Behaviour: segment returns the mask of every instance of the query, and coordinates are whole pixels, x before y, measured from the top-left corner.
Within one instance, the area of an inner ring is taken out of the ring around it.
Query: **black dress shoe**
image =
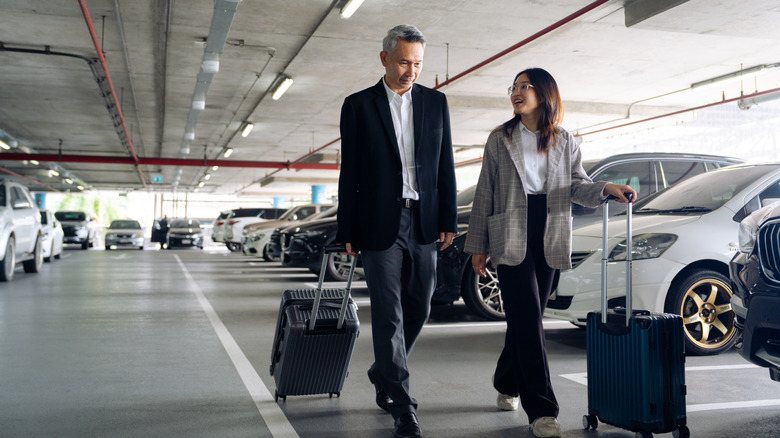
[[[375,384],[373,377],[369,371],[368,376],[372,384],[374,384],[376,392],[376,404],[382,409],[389,412],[389,404],[393,402],[383,389],[376,383]]]
[[[395,423],[394,436],[397,438],[422,438],[421,430],[415,413],[406,413],[395,419]]]

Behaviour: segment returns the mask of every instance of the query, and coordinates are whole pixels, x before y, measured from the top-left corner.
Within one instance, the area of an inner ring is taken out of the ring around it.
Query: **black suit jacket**
[[[383,250],[389,248],[397,236],[402,208],[399,202],[402,192],[402,168],[388,100],[382,78],[376,85],[347,97],[342,107],[340,127],[341,131],[342,159],[339,183],[339,202],[337,243],[351,243],[356,249]],[[456,187],[448,105],[443,93],[415,84],[411,90],[412,96],[416,177],[420,199],[416,211],[419,215],[423,243],[431,243],[438,239],[440,232],[456,232],[457,223]]]

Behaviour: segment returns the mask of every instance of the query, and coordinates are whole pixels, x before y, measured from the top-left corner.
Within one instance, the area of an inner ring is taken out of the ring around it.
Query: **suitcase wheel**
[[[685,425],[681,425],[677,430],[673,431],[672,435],[673,435],[674,438],[689,438],[690,436],[690,432],[687,426]]]
[[[329,398],[332,398],[334,394],[338,398],[340,398],[340,392],[337,392],[333,393],[329,393]]]
[[[583,426],[585,430],[596,430],[598,426],[598,420],[596,416],[594,415],[583,415],[582,422]]]
[[[283,398],[281,399],[286,402],[286,396],[284,395],[280,395],[278,392],[278,390],[275,390],[275,402],[278,402],[279,398]]]

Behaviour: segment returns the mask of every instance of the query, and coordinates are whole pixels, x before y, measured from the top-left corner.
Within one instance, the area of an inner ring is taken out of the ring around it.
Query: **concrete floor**
[[[365,285],[358,282],[352,294],[360,306],[361,332],[341,399],[324,396],[291,397],[277,404],[273,401],[274,383],[268,369],[280,294],[283,289],[315,286],[316,277],[304,270],[292,270],[211,246],[203,250],[125,250],[115,251],[66,249],[61,260],[45,264],[41,274],[24,274],[19,267],[13,282],[0,284],[0,437],[392,437],[392,418],[374,405],[373,390],[364,373],[372,361],[369,306]],[[530,437],[524,413],[497,411],[490,377],[503,341],[503,324],[478,320],[460,303],[435,308],[410,360],[413,395],[420,401],[419,417],[426,437]],[[751,366],[733,351],[714,357],[687,358],[688,422],[693,437],[777,437],[780,433],[780,384],[771,381],[766,370]],[[566,437],[630,438],[635,434],[602,424],[596,432],[582,430],[581,419],[587,408],[584,331],[564,323],[550,320],[547,332],[553,384],[561,404],[560,420]]]

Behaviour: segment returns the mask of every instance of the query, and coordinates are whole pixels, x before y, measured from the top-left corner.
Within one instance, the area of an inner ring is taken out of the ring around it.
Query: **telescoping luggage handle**
[[[342,244],[331,244],[324,247],[323,256],[317,289],[316,288],[315,296],[308,328],[310,331],[314,330],[317,318],[317,314],[320,304],[326,268],[329,254],[336,252],[346,252],[346,247]],[[346,316],[346,311],[351,293],[351,286],[357,262],[356,256],[350,256],[351,262],[346,286],[343,299],[341,305],[337,325],[337,329],[341,330]]]
[[[609,219],[608,206],[610,200],[618,199],[614,196],[610,194],[603,206],[602,243],[601,276],[601,322],[607,324],[607,278],[608,256],[607,252],[608,248],[608,221]],[[632,313],[632,256],[633,249],[632,236],[632,212],[633,206],[631,202],[633,195],[629,193],[626,196],[630,202],[627,205],[627,226],[626,249],[626,325],[628,327]]]

